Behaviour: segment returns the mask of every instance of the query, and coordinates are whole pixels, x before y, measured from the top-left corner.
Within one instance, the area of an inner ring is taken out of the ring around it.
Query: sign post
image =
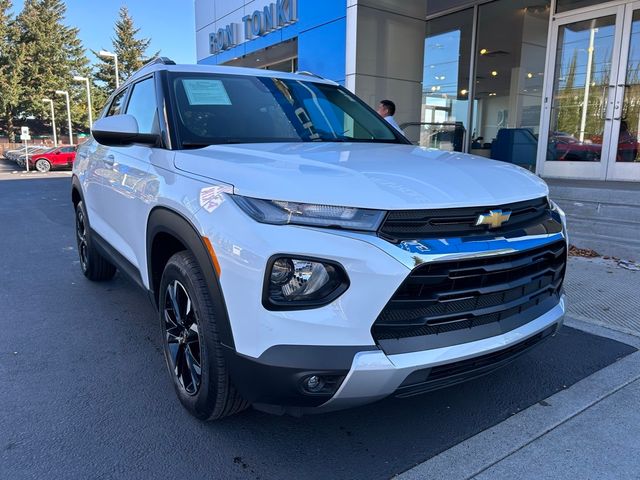
[[[21,128],[21,134],[20,139],[24,142],[25,152],[25,159],[26,171],[29,172],[29,166],[28,145],[28,141],[31,140],[29,129],[29,128],[24,126],[22,127]]]

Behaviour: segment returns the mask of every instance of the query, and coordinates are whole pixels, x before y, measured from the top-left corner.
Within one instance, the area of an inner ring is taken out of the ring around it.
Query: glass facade
[[[624,96],[616,157],[616,162],[640,162],[640,150],[638,140],[640,136],[640,9],[633,12],[628,57],[626,68],[626,80],[624,86]]]
[[[537,149],[537,136],[539,131],[550,6],[543,4],[531,7],[531,1],[515,0],[501,0],[479,6],[474,97],[474,107],[471,152],[482,156],[516,163],[531,170],[535,169]],[[509,25],[509,28],[496,28],[496,25]]]
[[[423,74],[423,90],[421,116],[419,124],[405,128],[405,132],[413,141],[418,140],[421,145],[448,150],[462,151],[468,129],[467,121],[469,109],[469,71],[471,55],[471,41],[473,29],[473,9],[468,9],[427,22]]]
[[[608,102],[616,18],[615,14],[560,26],[558,36],[551,116],[547,154],[547,161],[601,161],[602,148],[605,131],[605,121]]]

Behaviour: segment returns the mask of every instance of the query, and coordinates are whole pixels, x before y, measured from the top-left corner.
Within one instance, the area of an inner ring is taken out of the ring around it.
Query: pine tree
[[[11,0],[0,0],[0,131],[13,139],[13,111],[16,107],[19,96],[19,82],[16,81],[15,74],[18,64],[14,39],[15,35],[15,24],[11,12],[12,4]]]
[[[76,128],[87,129],[87,105],[84,87],[72,80],[73,75],[90,75],[89,63],[81,42],[78,37],[78,29],[64,25],[66,6],[62,0],[26,0],[22,12],[16,17],[16,42],[24,59],[17,75],[21,89],[17,109],[13,112],[15,117],[19,117],[23,120],[33,116],[48,119],[48,110],[41,100],[45,97],[54,98],[56,107],[56,115],[61,121],[57,122],[62,132],[67,133],[66,122],[61,120],[66,118],[66,104],[63,97],[55,94],[55,90],[64,90],[69,92],[72,109],[71,116]]]
[[[136,27],[127,7],[123,5],[119,11],[119,19],[117,20],[114,28],[115,36],[112,40],[113,51],[118,57],[119,79],[121,83],[125,80],[133,73],[144,65],[148,59],[146,52],[151,42],[151,38],[139,38],[140,28]],[[115,87],[115,68],[113,59],[100,59],[95,77],[106,84],[106,91],[111,92]],[[155,52],[150,58],[157,56],[160,52]],[[95,51],[93,53],[97,55]]]

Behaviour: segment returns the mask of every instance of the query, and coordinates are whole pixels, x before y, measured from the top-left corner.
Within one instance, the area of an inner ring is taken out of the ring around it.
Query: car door
[[[61,149],[60,155],[56,159],[56,163],[60,166],[66,166],[71,167],[73,162],[73,158],[75,157],[75,146],[68,146]]]
[[[109,213],[109,207],[106,201],[105,187],[109,182],[112,171],[113,155],[111,147],[100,144],[92,138],[83,144],[77,159],[76,170],[82,184],[83,194],[91,228],[96,233],[109,242],[116,241],[114,234],[106,220]],[[102,117],[117,115],[123,113],[125,101],[130,88],[125,88],[115,94],[103,111]]]
[[[154,148],[148,145],[134,144],[132,145],[110,147],[106,162],[103,191],[104,218],[109,230],[109,237],[105,239],[129,262],[137,269],[146,264],[144,257],[146,250],[146,222],[149,208],[146,190],[149,180],[150,157]],[[151,134],[159,132],[155,82],[153,74],[133,84],[123,113],[131,115],[137,120],[139,132]]]

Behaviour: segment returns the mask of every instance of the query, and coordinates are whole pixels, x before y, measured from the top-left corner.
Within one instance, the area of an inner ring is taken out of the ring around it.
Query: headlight
[[[268,261],[263,296],[263,305],[270,310],[279,310],[316,308],[330,303],[343,293],[349,286],[348,278],[342,267],[337,263],[325,260],[288,256],[276,256]]]
[[[309,204],[283,201],[265,200],[235,195],[230,196],[241,209],[256,221],[263,223],[282,225],[289,224],[370,231],[376,231],[380,225],[386,212],[378,210],[315,204]]]
[[[553,201],[549,199],[548,200],[552,211],[557,213],[559,216],[564,227],[565,225],[566,227],[566,215],[564,211]]]

